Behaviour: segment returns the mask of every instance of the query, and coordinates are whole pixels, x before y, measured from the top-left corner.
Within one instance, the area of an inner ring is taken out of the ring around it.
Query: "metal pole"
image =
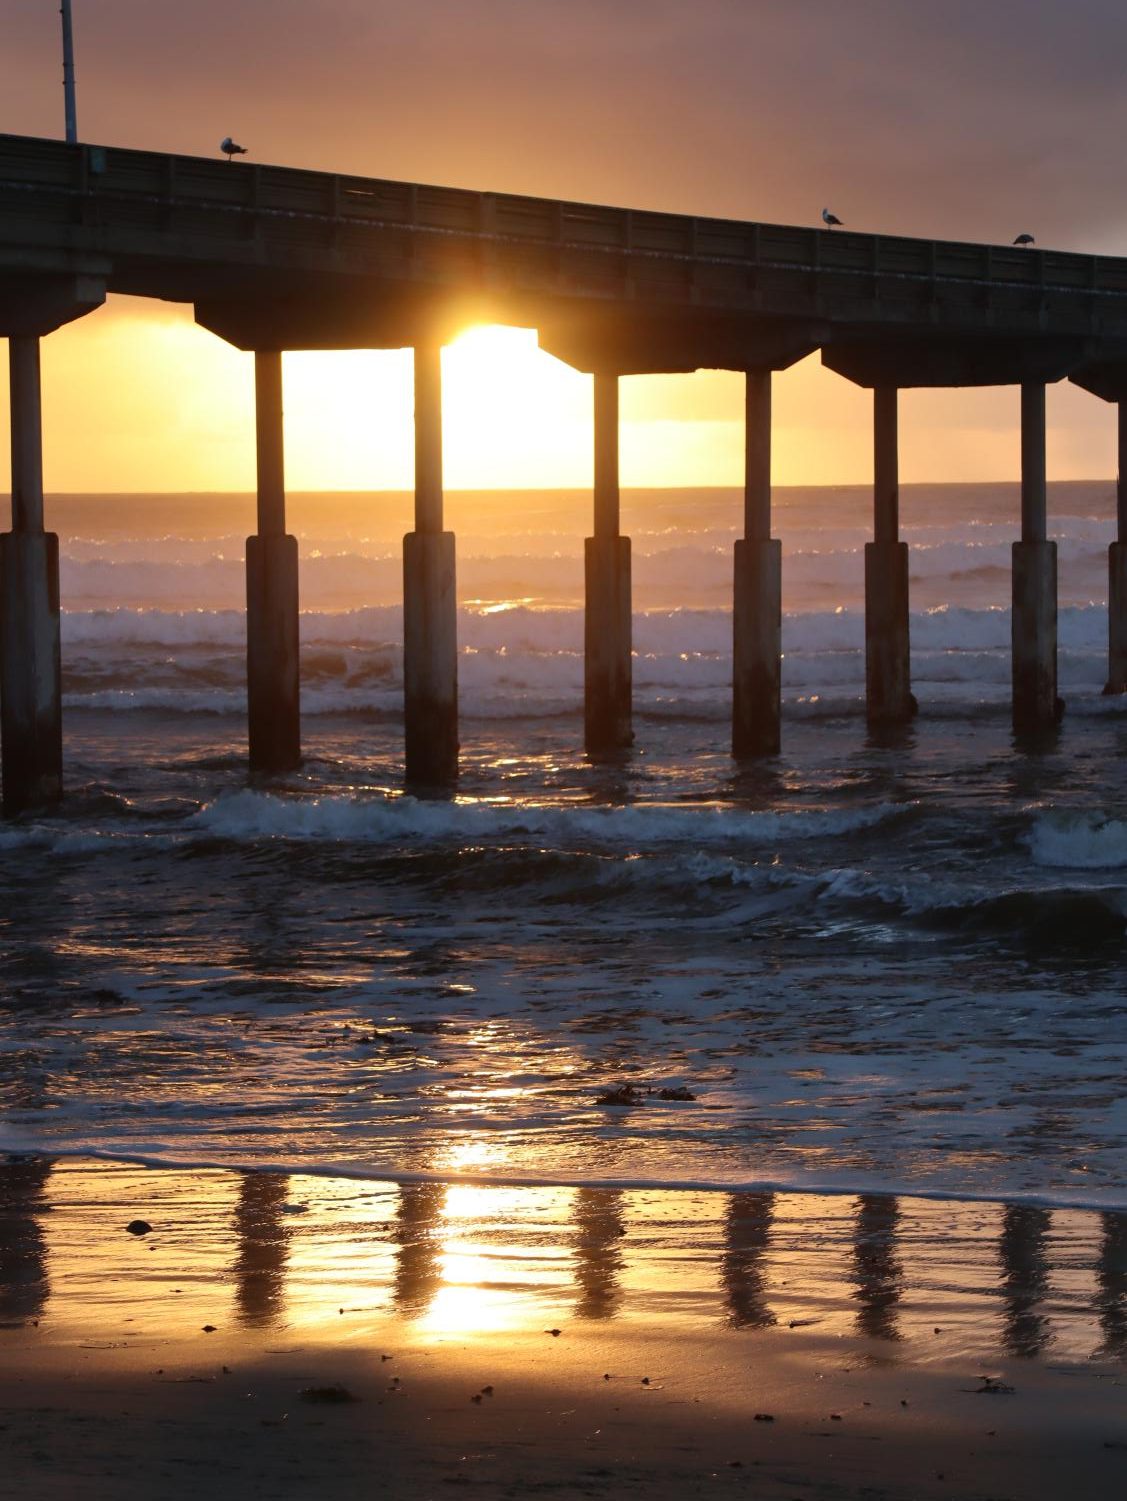
[[[1021,541],[1026,542],[1044,542],[1047,536],[1046,443],[1046,388],[1043,382],[1023,382],[1021,388]]]
[[[594,534],[599,537],[617,538],[620,533],[619,451],[619,377],[615,374],[596,372],[594,376]]]
[[[443,532],[443,466],[441,344],[435,340],[416,345],[414,350],[415,430],[415,529],[419,532],[438,534]]]
[[[748,369],[745,374],[745,469],[744,538],[753,541],[769,540],[771,533],[771,424],[772,372],[768,369]]]
[[[61,0],[63,55],[63,81],[65,101],[65,121],[66,143],[74,145],[78,141],[76,115],[75,78],[71,0]]]
[[[874,540],[880,543],[899,541],[898,421],[898,392],[895,386],[882,385],[874,388]]]

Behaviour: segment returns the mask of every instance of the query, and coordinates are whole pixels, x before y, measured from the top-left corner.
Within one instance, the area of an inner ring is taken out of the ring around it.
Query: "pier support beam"
[[[1064,709],[1057,693],[1057,551],[1055,542],[1048,541],[1045,442],[1045,386],[1037,381],[1021,385],[1021,438],[1022,496],[1021,539],[1012,545],[1012,636],[1013,726],[1016,733],[1034,732],[1054,725]]]
[[[771,538],[771,370],[758,369],[746,371],[746,392],[744,537],[735,542],[733,609],[733,688],[732,755],[737,758],[777,754],[781,746],[781,541]]]
[[[1108,676],[1104,691],[1107,695],[1127,692],[1127,402],[1121,397],[1117,402],[1118,434],[1117,514],[1116,540],[1110,544],[1108,556],[1109,580],[1108,600],[1109,622],[1109,645]]]
[[[594,374],[594,535],[585,540],[585,751],[590,755],[615,751],[632,745],[632,676],[631,540],[620,535],[619,456],[619,398],[617,374]]]
[[[414,353],[415,414],[415,529],[404,537],[404,672],[406,779],[410,785],[446,786],[456,779],[458,763],[457,637],[454,534],[443,530],[442,422],[441,399],[441,346],[437,342],[416,346]]]
[[[294,770],[300,763],[299,587],[297,541],[285,528],[284,444],[281,353],[276,351],[258,351],[255,355],[257,464],[257,534],[246,539],[248,728],[251,772],[275,774]]]
[[[40,338],[24,334],[9,339],[12,469],[12,530],[0,536],[0,761],[3,810],[6,816],[56,803],[62,796],[62,747],[59,553],[57,536],[44,530],[40,364]]]
[[[879,385],[874,388],[874,541],[865,546],[865,614],[867,718],[875,726],[909,722],[918,707],[910,688],[909,587],[908,545],[899,540],[898,433],[898,392],[895,386]]]

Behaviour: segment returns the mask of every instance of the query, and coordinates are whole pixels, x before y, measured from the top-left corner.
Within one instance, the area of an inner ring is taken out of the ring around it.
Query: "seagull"
[[[823,208],[821,217],[826,226],[831,229],[835,226],[842,226],[842,221],[827,208]]]
[[[220,151],[226,155],[229,163],[235,154],[247,154],[247,148],[235,143],[230,136],[226,136],[220,144]]]
[[[1028,247],[1035,243],[1034,236],[1028,233],[1021,233],[1016,237],[1012,243],[1016,246]]]

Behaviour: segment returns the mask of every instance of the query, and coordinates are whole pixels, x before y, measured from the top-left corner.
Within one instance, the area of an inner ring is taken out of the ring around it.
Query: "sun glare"
[[[255,484],[253,359],[195,325],[190,308],[114,296],[104,310],[54,332],[43,344],[46,484],[50,492],[247,491]],[[448,489],[586,488],[592,479],[592,380],[539,349],[535,329],[488,325],[466,329],[444,352],[445,483]],[[404,350],[293,351],[285,355],[286,463],[290,491],[409,490],[413,484],[412,355]],[[624,378],[621,402],[621,479],[625,487],[740,485],[743,471],[742,377],[736,372]],[[773,472],[777,485],[867,483],[871,476],[868,394],[835,376],[813,356],[776,376]],[[1011,392],[977,392],[908,392],[904,404],[902,478],[1007,479],[1015,471]],[[1055,388],[1051,400],[1050,467],[1061,478],[1103,475],[1114,468],[1111,426],[1082,391]],[[0,360],[0,448],[8,443],[6,360]]]
[[[529,487],[544,485],[565,487],[590,485],[592,468],[591,440],[592,400],[591,380],[538,348],[535,330],[483,325],[466,331],[449,345],[443,355],[444,397],[444,444],[447,481],[452,488]]]

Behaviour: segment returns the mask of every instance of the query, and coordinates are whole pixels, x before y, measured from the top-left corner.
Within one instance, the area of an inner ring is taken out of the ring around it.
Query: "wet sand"
[[[1127,1484],[1127,1242],[1120,1217],[1019,1206],[932,1204],[911,1200],[410,1185],[24,1160],[0,1170],[0,1497],[446,1496],[457,1486],[475,1495],[840,1497],[1092,1498],[1122,1494]]]

